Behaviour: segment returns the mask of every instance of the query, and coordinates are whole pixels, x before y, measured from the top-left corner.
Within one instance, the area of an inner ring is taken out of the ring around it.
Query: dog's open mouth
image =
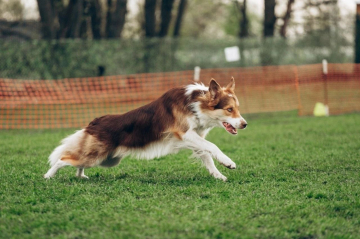
[[[237,129],[235,128],[230,124],[226,122],[224,122],[222,123],[226,130],[230,133],[234,135],[238,134],[237,133]]]

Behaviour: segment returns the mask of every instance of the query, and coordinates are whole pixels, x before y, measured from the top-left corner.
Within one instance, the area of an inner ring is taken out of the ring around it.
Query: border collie
[[[238,129],[246,129],[247,123],[239,113],[239,102],[234,92],[235,84],[233,77],[227,87],[222,87],[212,78],[208,87],[197,83],[170,90],[156,100],[144,106],[121,115],[106,115],[95,119],[84,129],[78,131],[62,140],[61,145],[56,148],[49,157],[50,168],[43,178],[52,178],[60,168],[71,165],[77,168],[76,176],[83,178],[88,178],[84,173],[84,169],[96,166],[113,167],[120,163],[121,159],[129,155],[140,159],[151,159],[175,153],[182,149],[191,149],[196,157],[200,158],[211,175],[226,182],[227,178],[215,167],[213,158],[229,169],[235,169],[237,165],[215,145],[204,138],[213,127],[221,127],[231,134],[236,135]]]

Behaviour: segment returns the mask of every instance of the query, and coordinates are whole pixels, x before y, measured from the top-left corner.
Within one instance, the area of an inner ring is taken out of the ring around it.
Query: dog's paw
[[[89,179],[89,177],[85,175],[80,175],[82,176],[78,176],[78,178]]]
[[[234,162],[230,162],[228,163],[221,163],[222,165],[230,169],[236,169],[236,164]]]
[[[214,178],[219,179],[225,182],[227,181],[227,178],[223,175],[220,173],[213,173],[211,174]]]
[[[236,165],[233,161],[232,163],[226,166],[227,168],[232,169],[236,169]]]
[[[49,179],[53,177],[52,176],[48,174],[44,174],[43,176],[45,179]]]
[[[218,160],[220,164],[230,169],[234,169],[236,168],[236,164],[228,157],[225,155],[221,155],[223,156],[218,157]]]

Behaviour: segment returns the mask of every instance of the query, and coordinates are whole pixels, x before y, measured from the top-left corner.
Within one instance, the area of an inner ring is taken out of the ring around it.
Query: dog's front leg
[[[200,151],[208,153],[213,157],[219,161],[219,163],[230,169],[234,169],[236,168],[236,164],[227,156],[214,144],[206,140],[197,134],[195,131],[189,130],[184,134],[182,138],[186,148],[192,149],[194,151]]]
[[[210,154],[205,152],[199,151],[194,151],[194,156],[201,159],[204,164],[206,168],[212,176],[218,179],[220,179],[224,181],[228,180],[227,179],[224,175],[222,175],[218,169],[216,167],[212,158]]]

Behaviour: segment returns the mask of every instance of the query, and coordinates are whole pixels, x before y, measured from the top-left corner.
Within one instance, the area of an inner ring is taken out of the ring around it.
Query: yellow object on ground
[[[329,116],[329,110],[328,106],[323,104],[324,103],[319,102],[318,101],[315,105],[313,113],[314,113],[314,116]]]

